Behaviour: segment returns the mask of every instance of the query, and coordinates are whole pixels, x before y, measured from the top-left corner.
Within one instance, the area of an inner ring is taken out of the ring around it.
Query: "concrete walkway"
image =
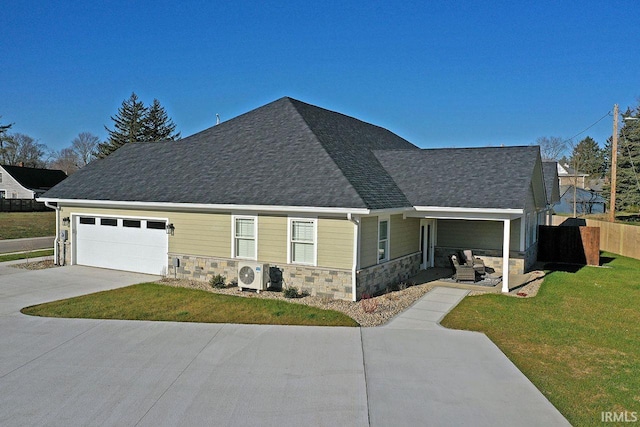
[[[21,307],[154,279],[144,275],[76,266],[30,271],[0,265],[0,426],[55,425],[65,426],[104,425],[148,426],[193,425],[329,426],[446,425],[507,426],[569,425],[563,417],[484,334],[448,330],[437,325],[437,320],[463,297],[458,290],[435,289],[390,324],[375,328],[308,327],[39,318],[19,314]]]
[[[411,307],[400,314],[383,327],[390,329],[427,330],[444,329],[439,323],[445,315],[455,307],[469,292],[468,290],[442,287],[435,287],[425,295]]]

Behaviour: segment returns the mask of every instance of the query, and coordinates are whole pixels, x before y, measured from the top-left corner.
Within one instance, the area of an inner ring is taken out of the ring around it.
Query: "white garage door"
[[[166,221],[153,219],[135,219],[108,217],[80,216],[74,216],[75,264],[160,275],[166,273],[168,245],[168,236],[166,232]]]

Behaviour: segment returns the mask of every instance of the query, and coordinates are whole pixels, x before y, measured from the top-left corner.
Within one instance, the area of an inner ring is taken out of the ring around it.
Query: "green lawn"
[[[605,268],[584,267],[575,272],[553,271],[547,276],[536,298],[520,299],[498,295],[487,295],[466,298],[443,320],[442,325],[450,328],[474,330],[484,332],[574,425],[600,425],[602,411],[620,411],[640,412],[640,261],[604,253]]]
[[[50,256],[54,254],[54,249],[46,249],[44,250],[38,250],[27,253],[29,254],[21,253],[6,255],[0,255],[0,262],[12,261],[16,260],[25,259],[29,258],[29,259],[46,256]]]
[[[347,326],[358,326],[357,322],[345,315],[336,311],[324,310],[299,304],[289,303],[284,301],[223,295],[198,290],[167,286],[154,283],[145,283],[127,287],[24,308],[20,312],[30,315],[50,317],[170,321],[213,323],[273,324],[284,325]]]
[[[0,240],[5,239],[13,239],[35,237],[55,236],[55,211],[49,212],[0,212]]]

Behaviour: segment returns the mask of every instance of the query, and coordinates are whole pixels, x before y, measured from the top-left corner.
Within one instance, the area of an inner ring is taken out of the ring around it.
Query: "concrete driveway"
[[[18,313],[25,306],[150,280],[152,276],[75,266],[28,272],[0,265],[0,426],[29,425],[226,425],[307,426],[466,425],[569,425],[563,417],[484,335],[429,326],[405,328],[401,322],[378,328],[343,328],[247,325],[36,318]],[[427,300],[404,313],[411,318],[427,317],[434,323]]]

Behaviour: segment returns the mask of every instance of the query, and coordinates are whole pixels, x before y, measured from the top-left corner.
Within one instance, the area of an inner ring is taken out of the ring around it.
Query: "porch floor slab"
[[[450,268],[442,268],[436,267],[422,270],[408,280],[418,284],[427,284],[440,287],[478,291],[493,293],[501,293],[502,281],[493,286],[489,286],[477,285],[470,282],[456,282],[441,280],[450,278],[454,275]],[[509,291],[519,288],[533,280],[536,276],[535,271],[523,274],[509,274]],[[494,275],[500,275],[501,271],[496,271]]]

